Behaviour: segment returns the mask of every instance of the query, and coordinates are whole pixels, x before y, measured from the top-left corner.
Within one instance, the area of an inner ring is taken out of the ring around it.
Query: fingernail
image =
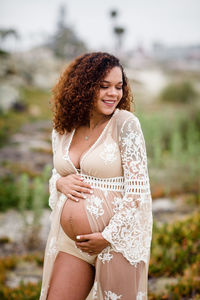
[[[79,241],[80,237],[80,236],[76,236],[76,237]]]
[[[93,194],[95,192],[91,191],[90,190],[90,194]]]
[[[78,198],[77,200],[76,198],[76,202],[79,202]]]
[[[85,200],[86,198],[85,194],[84,196],[83,196]]]

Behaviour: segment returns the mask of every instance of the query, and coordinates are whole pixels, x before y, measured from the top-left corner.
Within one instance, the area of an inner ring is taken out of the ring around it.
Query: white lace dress
[[[84,200],[86,213],[92,232],[102,232],[104,238],[110,242],[111,246],[107,247],[97,256],[95,282],[89,299],[108,300],[115,300],[119,299],[130,300],[142,300],[147,299],[148,270],[152,232],[152,203],[148,172],[145,142],[139,120],[136,116],[125,110],[116,109],[99,138],[83,156],[80,161],[80,171],[85,180],[93,186],[94,193]],[[58,250],[57,243],[60,227],[60,217],[65,201],[69,201],[66,196],[56,190],[56,181],[59,177],[78,172],[69,157],[68,150],[75,131],[61,135],[53,129],[52,136],[53,158],[54,166],[50,180],[50,193],[49,204],[52,209],[51,218],[51,227],[46,247],[44,265],[42,286],[40,300],[46,299],[53,266]]]

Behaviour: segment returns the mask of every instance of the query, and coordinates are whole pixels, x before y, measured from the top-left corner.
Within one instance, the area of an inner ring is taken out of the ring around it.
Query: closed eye
[[[106,89],[110,87],[107,86],[100,86],[100,88]],[[121,90],[122,89],[122,85],[121,87],[116,87],[117,90]]]

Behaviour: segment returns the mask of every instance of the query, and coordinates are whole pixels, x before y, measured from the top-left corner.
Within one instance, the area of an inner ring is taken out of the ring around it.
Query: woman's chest
[[[80,168],[80,172],[87,175],[101,178],[105,178],[123,176],[123,175],[119,145],[116,139],[112,135],[109,131],[103,138],[98,140],[88,147],[85,143],[74,143],[74,145],[71,145],[72,136],[67,136],[61,140],[57,148],[56,154],[54,158],[54,165],[58,172],[63,176],[65,176],[71,173],[78,173],[77,166]],[[70,156],[69,153],[69,148],[70,150]]]
[[[73,136],[73,138],[66,149],[66,152],[68,152],[68,155],[70,159],[74,166],[78,169],[80,169],[80,162],[82,157],[92,146],[98,139],[98,133],[94,134],[91,136],[86,134],[82,131],[79,132],[76,130]]]

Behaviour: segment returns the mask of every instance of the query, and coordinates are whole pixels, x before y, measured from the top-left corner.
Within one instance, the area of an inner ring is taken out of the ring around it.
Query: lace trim
[[[112,249],[111,248],[109,245],[108,247],[104,248],[101,253],[98,254],[98,259],[101,260],[101,261],[104,265],[105,262],[111,262],[109,261],[113,258],[113,254],[111,254]]]
[[[141,291],[137,293],[137,297],[136,300],[143,300],[147,299],[147,293],[145,292],[141,292]]]
[[[128,180],[124,181],[124,177],[123,176],[119,177],[105,178],[99,178],[83,174],[81,174],[81,177],[83,177],[87,183],[91,184],[93,188],[97,188],[106,191],[108,190],[113,191],[125,192],[129,194],[149,194],[150,192],[150,187],[149,180],[141,180],[137,179],[133,180]]]
[[[124,182],[125,187],[122,204],[119,197],[114,198],[113,202],[115,213],[110,220],[108,225],[103,230],[102,234],[105,239],[110,242],[114,251],[122,253],[125,258],[133,265],[136,267],[142,261],[147,264],[149,257],[152,233],[152,222],[151,197],[147,163],[147,159],[145,142],[140,124],[138,119],[131,117],[124,123],[123,128],[120,133],[120,150],[125,181]]]
[[[115,300],[122,299],[122,295],[118,295],[111,291],[103,291],[105,292],[105,296],[104,300]]]
[[[137,194],[149,194],[150,192],[150,187],[149,180],[142,180],[138,179],[134,180],[128,179],[125,184],[125,189],[126,193]]]
[[[104,178],[99,178],[83,174],[81,174],[81,177],[85,179],[85,182],[90,183],[93,188],[97,188],[103,190],[116,191],[123,192],[124,190],[124,177],[120,177]]]

